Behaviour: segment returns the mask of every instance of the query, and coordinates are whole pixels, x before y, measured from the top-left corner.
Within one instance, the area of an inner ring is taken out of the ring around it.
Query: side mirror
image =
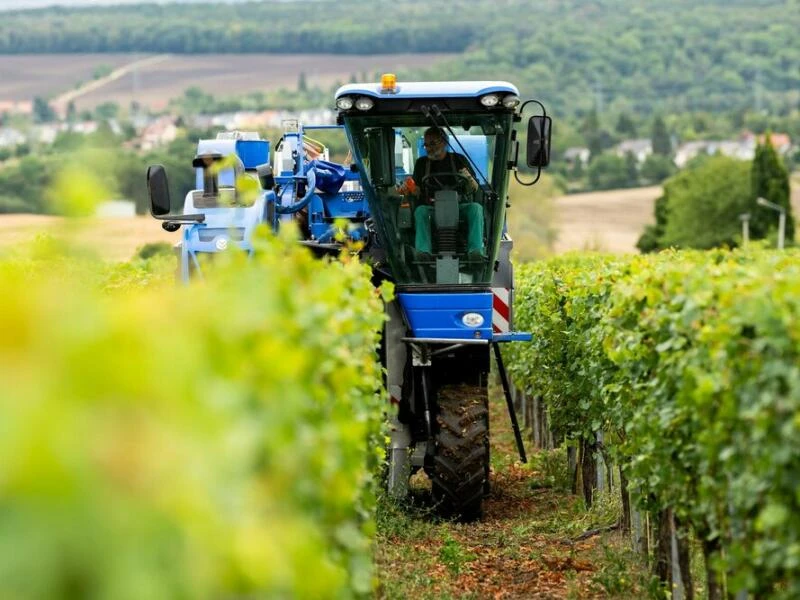
[[[544,167],[549,164],[550,154],[551,132],[551,117],[536,115],[530,118],[528,123],[527,144],[527,165],[530,167]]]
[[[167,176],[165,168],[161,165],[150,165],[147,170],[147,183],[150,199],[152,217],[159,218],[170,214],[171,210],[171,204]]]
[[[393,186],[395,182],[394,153],[394,131],[390,128],[380,128],[376,127],[365,130],[367,145],[367,156],[369,160],[369,172],[372,185],[376,187],[386,187]]]

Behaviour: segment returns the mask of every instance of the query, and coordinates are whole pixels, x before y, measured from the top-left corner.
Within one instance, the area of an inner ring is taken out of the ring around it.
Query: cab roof
[[[428,98],[476,98],[489,93],[508,93],[518,95],[518,89],[513,84],[502,81],[458,81],[436,82],[404,82],[398,80],[395,89],[390,92],[383,92],[380,83],[364,83],[348,84],[341,87],[336,91],[335,98],[347,95],[363,95],[378,98],[407,99]]]

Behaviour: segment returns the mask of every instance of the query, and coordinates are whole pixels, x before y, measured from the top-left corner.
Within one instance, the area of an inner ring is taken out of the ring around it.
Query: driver
[[[421,203],[414,212],[415,228],[415,247],[418,253],[423,255],[432,253],[431,233],[431,222],[435,192],[448,187],[458,189],[462,199],[459,206],[459,214],[460,222],[465,222],[467,227],[467,250],[471,258],[483,257],[483,211],[481,205],[464,200],[464,192],[475,192],[478,188],[478,183],[466,157],[459,153],[447,152],[447,134],[439,127],[431,127],[425,131],[423,140],[427,155],[417,159],[413,172],[413,181],[408,180],[398,187],[400,194],[416,196]]]

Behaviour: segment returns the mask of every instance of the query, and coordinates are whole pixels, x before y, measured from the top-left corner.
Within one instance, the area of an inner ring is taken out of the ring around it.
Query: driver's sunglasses
[[[429,149],[438,147],[444,144],[442,140],[433,140],[428,142],[423,142],[423,147],[424,147]]]

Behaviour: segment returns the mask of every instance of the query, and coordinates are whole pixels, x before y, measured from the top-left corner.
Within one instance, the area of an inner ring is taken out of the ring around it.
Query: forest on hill
[[[302,4],[279,2],[227,4],[154,4],[10,11],[0,23],[0,53],[155,52],[182,53],[313,53],[360,54],[396,52],[460,52],[460,58],[405,76],[457,79],[505,78],[516,82],[525,95],[534,95],[565,115],[584,114],[593,108],[636,113],[718,111],[754,109],[786,114],[800,105],[800,48],[795,33],[800,30],[800,0],[673,0],[656,4],[642,0],[547,0],[532,6],[524,0],[432,0],[424,2],[378,0],[373,2],[311,0]]]

